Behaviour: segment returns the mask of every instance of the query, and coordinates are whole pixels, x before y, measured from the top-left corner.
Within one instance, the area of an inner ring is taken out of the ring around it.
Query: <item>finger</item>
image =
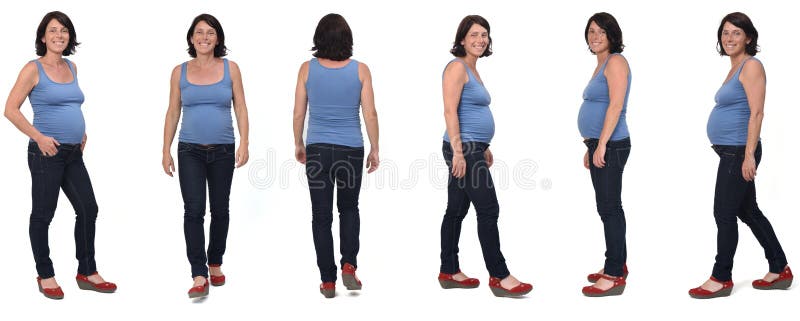
[[[54,138],[52,138],[53,143],[57,146],[60,146],[60,143]]]

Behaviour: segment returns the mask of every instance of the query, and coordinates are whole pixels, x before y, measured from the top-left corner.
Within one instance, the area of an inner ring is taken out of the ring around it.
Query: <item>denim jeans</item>
[[[318,266],[322,282],[335,282],[337,278],[333,246],[333,237],[331,229],[333,220],[332,208],[333,204],[334,188],[337,192],[337,207],[339,212],[341,265],[349,263],[357,268],[357,255],[359,251],[360,218],[358,204],[363,172],[364,154],[364,148],[322,143],[316,143],[306,146],[306,170],[312,206],[312,231]]]
[[[780,273],[787,264],[787,260],[770,222],[759,209],[756,200],[755,181],[748,182],[744,180],[741,169],[744,159],[745,146],[713,145],[713,149],[720,157],[716,183],[714,203],[714,216],[718,230],[717,239],[717,253],[713,269],[712,276],[721,281],[731,280],[733,261],[738,241],[738,234],[737,217],[748,226],[764,250],[769,267],[769,271],[773,273]],[[757,167],[760,162],[762,152],[760,141],[754,154]]]
[[[589,154],[590,174],[595,193],[597,210],[603,223],[606,248],[604,268],[604,273],[618,277],[623,275],[623,267],[627,259],[626,236],[626,222],[621,200],[622,176],[631,148],[630,138],[626,138],[615,141],[608,141],[606,145],[605,164],[604,168],[597,168],[591,160],[599,143],[598,139],[588,139],[584,141],[588,149]]]
[[[447,206],[441,228],[441,261],[440,272],[450,274],[456,273],[460,270],[458,258],[458,246],[462,222],[469,210],[470,203],[474,204],[478,223],[478,235],[486,267],[491,276],[502,279],[510,275],[500,248],[499,234],[497,223],[499,212],[499,206],[491,174],[487,165],[484,154],[490,144],[478,142],[466,142],[462,144],[462,149],[466,163],[466,174],[461,178],[455,178],[452,174],[452,166],[453,152],[449,142],[443,142],[442,150],[444,158],[451,173],[448,180],[448,197]]]
[[[93,274],[96,270],[94,241],[95,237],[95,224],[98,208],[88,173],[83,162],[81,144],[62,144],[57,147],[58,152],[53,156],[44,156],[35,142],[30,142],[28,148],[28,163],[31,175],[32,209],[29,226],[29,234],[35,262],[38,275],[42,278],[49,278],[55,275],[52,261],[49,257],[48,233],[49,225],[54,216],[59,196],[59,189],[63,190],[75,210],[76,216],[74,234],[78,264],[78,273],[85,275]]]
[[[225,251],[229,222],[229,199],[235,163],[235,144],[203,145],[179,142],[178,147],[178,169],[181,192],[184,203],[184,232],[187,256],[191,266],[192,277],[199,276],[208,277],[208,268],[206,264],[222,264]],[[208,187],[211,217],[208,248],[206,253],[205,245],[204,220],[206,201],[206,183]]]

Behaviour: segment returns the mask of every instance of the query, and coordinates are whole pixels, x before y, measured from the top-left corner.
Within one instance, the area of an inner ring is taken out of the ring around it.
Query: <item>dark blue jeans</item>
[[[312,230],[315,249],[322,282],[335,282],[337,278],[336,273],[337,269],[334,257],[332,228],[333,216],[332,211],[334,192],[335,188],[337,192],[337,207],[339,212],[341,265],[349,263],[357,268],[357,255],[359,251],[360,218],[358,204],[363,172],[364,156],[364,147],[353,147],[331,144],[317,143],[306,146],[306,170],[312,206]]]
[[[713,145],[713,149],[720,157],[716,183],[714,205],[714,216],[718,230],[717,239],[717,253],[713,269],[712,276],[721,281],[727,281],[731,280],[733,261],[738,241],[738,234],[737,217],[748,226],[764,250],[769,267],[769,271],[773,273],[780,273],[787,264],[787,260],[771,224],[758,207],[756,200],[755,181],[748,182],[744,180],[741,170],[744,158],[745,146]],[[754,154],[757,167],[760,162],[762,152],[760,141]]]
[[[621,200],[622,176],[631,148],[630,138],[626,138],[615,141],[608,141],[606,145],[605,164],[604,168],[597,168],[591,160],[599,143],[598,139],[586,139],[584,142],[588,148],[591,180],[595,191],[596,207],[604,226],[604,233],[606,246],[604,272],[609,275],[618,277],[623,275],[623,266],[627,260],[626,237],[626,222]]]
[[[89,176],[83,162],[81,144],[62,144],[57,147],[58,151],[55,156],[44,156],[35,142],[30,142],[28,148],[28,163],[31,175],[32,185],[32,210],[30,218],[29,233],[35,262],[38,275],[42,278],[49,278],[55,275],[52,261],[49,257],[48,230],[56,209],[59,196],[59,189],[63,190],[75,210],[76,219],[74,234],[78,264],[78,273],[85,275],[93,274],[96,270],[94,241],[95,237],[95,223],[98,211],[97,205]]]
[[[497,223],[499,212],[499,206],[491,174],[487,165],[484,154],[489,144],[478,142],[466,142],[462,144],[462,149],[466,163],[466,174],[461,178],[452,177],[452,166],[453,152],[449,142],[443,142],[442,150],[444,158],[450,171],[448,182],[448,197],[447,206],[441,228],[441,261],[440,272],[450,274],[456,273],[460,270],[458,258],[458,246],[461,230],[462,222],[469,210],[470,203],[474,204],[477,218],[478,234],[486,267],[490,276],[502,279],[510,275],[500,248],[499,234]]]
[[[229,222],[229,199],[235,163],[235,144],[203,145],[179,142],[178,147],[178,169],[181,192],[184,203],[184,233],[186,245],[187,256],[191,266],[192,277],[200,276],[208,277],[208,268],[206,264],[222,264],[225,251]],[[209,243],[206,257],[204,226],[204,220],[206,201],[206,183],[208,187],[211,214]]]

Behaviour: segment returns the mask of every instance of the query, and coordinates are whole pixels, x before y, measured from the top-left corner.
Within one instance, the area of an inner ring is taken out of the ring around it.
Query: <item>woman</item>
[[[583,93],[584,102],[581,106],[578,117],[578,126],[587,148],[583,161],[583,166],[589,170],[595,193],[597,209],[604,226],[606,248],[604,268],[600,272],[591,274],[587,278],[594,284],[581,289],[584,295],[592,297],[619,295],[623,293],[626,283],[625,279],[627,275],[626,258],[626,224],[621,199],[622,175],[631,147],[626,118],[626,112],[631,80],[631,75],[626,59],[620,54],[624,48],[621,29],[613,16],[604,12],[591,16],[586,25],[584,36],[589,49],[596,57],[597,65],[590,80]]]
[[[225,250],[229,223],[229,198],[234,168],[242,167],[249,159],[248,144],[249,123],[240,69],[237,64],[221,57],[227,56],[224,32],[218,20],[209,14],[201,14],[194,19],[187,33],[188,52],[192,59],[173,68],[171,78],[170,99],[165,122],[162,166],[167,175],[172,176],[175,169],[170,150],[179,120],[184,113],[178,144],[178,174],[184,205],[184,233],[188,258],[194,283],[188,294],[190,298],[208,296],[209,286],[208,277],[210,272],[211,285],[220,286],[225,283],[225,277],[220,268]],[[209,244],[206,255],[205,245],[204,222],[207,183],[211,215]],[[236,149],[231,116],[231,101],[236,116],[240,139],[238,149]]]
[[[493,156],[488,146],[494,134],[494,121],[489,106],[491,99],[476,69],[477,59],[492,55],[489,23],[482,17],[474,15],[464,17],[458,28],[451,52],[456,57],[447,64],[443,76],[443,95],[446,126],[442,151],[450,171],[447,208],[441,225],[441,264],[438,279],[442,288],[475,288],[480,284],[477,279],[468,277],[460,271],[458,256],[458,245],[462,222],[468,211],[471,202],[475,206],[478,222],[478,233],[485,263],[490,275],[489,286],[494,295],[502,297],[522,296],[533,290],[530,284],[519,282],[508,270],[500,248],[497,224],[499,207],[491,175],[488,169],[493,164]]]
[[[364,147],[359,118],[359,105],[363,113],[370,145],[370,149],[366,162],[369,174],[379,167],[379,133],[370,72],[366,64],[351,59],[353,41],[351,29],[344,18],[337,14],[328,14],[319,21],[313,39],[313,59],[302,64],[300,68],[296,87],[293,125],[295,146],[295,156],[298,162],[305,164],[312,206],[312,227],[318,267],[321,277],[320,291],[327,299],[335,296],[336,267],[333,250],[332,221],[333,193],[337,189],[337,205],[340,216],[340,246],[343,283],[348,290],[360,290],[362,285],[356,275],[360,222],[358,204],[364,161]],[[310,113],[306,141],[302,139],[307,107]]]
[[[39,290],[46,298],[61,299],[65,295],[55,279],[53,264],[49,256],[48,229],[55,212],[59,196],[59,188],[63,190],[75,210],[76,216],[75,232],[76,254],[79,263],[76,279],[80,289],[109,293],[116,291],[116,284],[105,281],[97,272],[94,247],[95,223],[98,210],[91,182],[82,157],[86,142],[85,124],[81,108],[85,98],[78,84],[76,64],[63,57],[74,54],[78,44],[75,30],[69,17],[62,12],[54,11],[46,14],[38,25],[35,42],[38,58],[27,63],[22,69],[6,103],[4,115],[23,133],[31,138],[28,147],[28,161],[32,183],[32,210],[30,218],[29,233],[38,275],[37,280]],[[33,125],[28,121],[19,109],[28,95],[34,114]]]
[[[707,134],[714,150],[720,158],[717,176],[714,203],[714,216],[717,227],[717,253],[711,277],[699,287],[690,290],[689,295],[694,298],[712,298],[730,295],[733,285],[731,273],[738,239],[737,217],[749,226],[754,235],[764,249],[770,271],[761,279],[753,281],[752,286],[757,289],[787,289],[791,284],[793,277],[785,255],[770,223],[758,208],[754,180],[761,157],[760,133],[763,117],[766,83],[765,71],[760,61],[754,57],[758,51],[758,33],[748,16],[738,11],[724,17],[718,29],[718,51],[721,56],[730,56],[731,69],[715,97],[716,105],[712,110],[707,125]]]

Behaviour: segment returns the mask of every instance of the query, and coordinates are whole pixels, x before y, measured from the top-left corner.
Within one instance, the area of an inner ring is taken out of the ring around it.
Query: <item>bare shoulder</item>
[[[38,73],[38,68],[35,62],[36,61],[28,61],[23,67],[20,72],[21,77],[22,76],[37,75]]]
[[[229,68],[232,70],[236,70],[237,72],[239,71],[239,67],[237,63],[232,60],[228,60]]]
[[[628,62],[622,55],[616,54],[610,56],[607,64],[607,68],[618,69],[627,70],[628,68]]]
[[[364,63],[359,61],[358,64],[358,70],[359,78],[364,79],[366,76],[367,78],[371,77],[371,75],[369,67]]]
[[[456,59],[451,61],[446,65],[445,72],[447,74],[451,73],[456,74],[462,73],[466,74],[466,69],[465,65]]]
[[[765,77],[765,70],[760,60],[754,58],[752,59],[748,59],[744,64],[742,71],[741,76],[752,77]]]

